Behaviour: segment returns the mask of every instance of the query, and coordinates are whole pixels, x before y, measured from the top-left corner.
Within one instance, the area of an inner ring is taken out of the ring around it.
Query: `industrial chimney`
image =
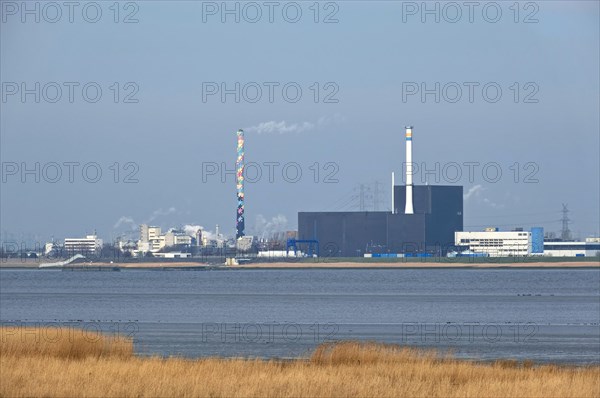
[[[405,210],[405,214],[414,214],[413,205],[413,174],[412,151],[412,126],[405,126],[406,131],[405,135],[406,141],[406,193]]]
[[[395,175],[393,171],[392,173],[391,192],[391,204],[392,214],[394,214],[396,213],[395,206],[394,187],[395,189]]]
[[[244,143],[244,133],[241,129],[237,131],[237,149],[236,172],[237,209],[236,222],[236,238],[238,239],[245,236],[244,201],[244,170],[245,162],[244,158],[245,154]]]

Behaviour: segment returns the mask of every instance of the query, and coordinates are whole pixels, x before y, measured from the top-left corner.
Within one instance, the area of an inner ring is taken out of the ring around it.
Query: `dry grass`
[[[67,359],[97,358],[106,357],[130,358],[133,354],[133,343],[129,338],[104,335],[92,330],[86,330],[71,328],[64,328],[46,327],[42,328],[22,327],[0,327],[0,357],[49,357]]]
[[[7,328],[0,328],[0,397],[22,396],[153,397],[196,396],[223,397],[401,397],[600,397],[600,367],[586,367],[534,366],[530,363],[503,361],[487,365],[444,358],[432,352],[372,343],[346,342],[318,347],[309,359],[289,362],[235,359],[231,360],[213,358],[196,360],[149,358],[140,358],[133,355],[131,340],[96,335],[91,339],[80,331],[71,330],[71,339],[67,342],[43,339],[32,345],[33,334],[40,329],[29,329],[27,335]]]

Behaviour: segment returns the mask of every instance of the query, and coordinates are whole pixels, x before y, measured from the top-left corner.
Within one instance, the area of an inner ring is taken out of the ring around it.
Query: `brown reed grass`
[[[92,334],[87,335],[82,331],[63,329],[61,336],[71,336],[68,342],[43,338],[34,341],[35,328],[28,330],[26,336],[8,328],[0,328],[0,397],[7,397],[216,397],[507,397],[600,397],[600,367],[573,367],[550,365],[537,366],[530,362],[504,361],[488,364],[457,360],[428,351],[375,343],[346,342],[320,345],[309,358],[290,361],[209,358],[194,360],[175,358],[144,358],[133,356],[133,343],[130,339]]]

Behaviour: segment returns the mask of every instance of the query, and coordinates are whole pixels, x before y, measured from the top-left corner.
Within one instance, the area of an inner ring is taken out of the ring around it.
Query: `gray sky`
[[[551,231],[560,231],[561,203],[569,203],[572,231],[581,238],[598,233],[600,193],[599,90],[599,2],[522,2],[517,16],[512,2],[480,2],[469,21],[469,8],[462,6],[461,15],[445,3],[427,3],[432,10],[438,4],[440,21],[421,11],[421,2],[321,2],[318,15],[312,2],[276,3],[270,23],[269,8],[258,2],[261,12],[239,2],[240,18],[222,13],[221,2],[177,2],[145,1],[120,4],[118,16],[111,2],[97,2],[102,14],[94,24],[97,8],[84,1],[72,10],[72,23],[66,5],[58,11],[39,2],[39,22],[21,9],[21,2],[3,2],[0,41],[2,96],[0,121],[2,173],[0,218],[2,240],[45,240],[80,235],[95,230],[107,240],[145,221],[165,227],[198,224],[212,231],[217,223],[225,234],[234,233],[236,204],[234,175],[202,175],[212,167],[234,169],[237,128],[246,128],[246,160],[259,165],[263,174],[257,183],[246,183],[246,233],[259,232],[265,228],[296,228],[298,211],[352,210],[357,202],[343,199],[345,195],[357,195],[357,184],[379,181],[384,184],[383,208],[389,207],[390,172],[396,171],[399,183],[404,159],[403,126],[414,124],[414,161],[432,171],[426,181],[464,185],[466,230],[496,225],[502,228],[542,226]],[[239,103],[233,92],[221,98],[221,85],[234,92],[238,82]],[[279,162],[270,182],[268,162]],[[424,183],[424,177],[417,173],[414,183]],[[303,172],[298,182],[293,182],[298,168]],[[97,86],[103,94],[93,103]],[[465,163],[473,164],[472,179]],[[94,183],[98,167],[103,175]],[[33,91],[22,98],[23,88]],[[34,170],[23,176],[23,167]],[[423,87],[431,93],[421,97]]]

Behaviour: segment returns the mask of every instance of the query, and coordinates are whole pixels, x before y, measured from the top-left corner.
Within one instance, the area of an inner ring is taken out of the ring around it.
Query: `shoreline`
[[[600,263],[596,259],[587,261],[556,261],[544,262],[540,261],[520,262],[392,262],[341,261],[321,262],[255,262],[237,265],[211,264],[204,262],[183,262],[179,261],[169,262],[104,262],[82,263],[58,267],[41,268],[41,269],[82,270],[110,270],[114,269],[123,270],[246,270],[325,269],[487,269],[502,269],[506,268],[519,269],[575,268],[600,269]],[[40,269],[39,265],[44,263],[31,261],[25,262],[15,261],[0,263],[0,269]]]
[[[309,264],[303,263],[295,263],[276,262],[272,263],[253,263],[227,267],[234,269],[436,269],[481,268],[600,268],[600,264],[593,262],[565,262],[543,263],[534,262],[526,263],[455,263],[429,262],[377,262],[373,263],[357,262],[329,262]]]

